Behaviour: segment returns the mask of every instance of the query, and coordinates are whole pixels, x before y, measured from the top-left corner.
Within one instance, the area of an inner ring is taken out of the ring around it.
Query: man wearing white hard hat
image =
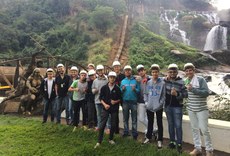
[[[40,86],[40,92],[43,97],[44,110],[43,111],[43,122],[41,123],[46,123],[47,121],[49,109],[51,110],[51,122],[54,122],[55,112],[55,100],[56,96],[55,89],[55,85],[54,72],[52,68],[48,68],[46,72],[47,78],[45,78],[42,82]]]
[[[92,86],[93,82],[96,78],[96,74],[95,70],[89,70],[88,73],[88,79],[87,84],[88,82],[88,87],[86,95],[87,104],[88,112],[88,128],[91,129],[97,126],[97,119],[96,112],[95,103],[94,101],[95,97],[93,93],[92,92]]]
[[[188,97],[187,96],[187,92],[183,79],[178,76],[178,66],[175,64],[170,64],[168,67],[168,72],[166,77],[165,78],[166,93],[165,112],[167,117],[168,125],[168,130],[169,134],[170,142],[168,146],[171,149],[176,149],[180,154],[182,151],[182,138],[183,134],[182,129],[183,106],[183,99]]]
[[[64,70],[64,65],[61,63],[60,63],[56,66],[57,68],[56,76],[58,76],[60,72]]]
[[[185,84],[188,91],[187,111],[189,116],[192,129],[193,140],[194,144],[194,150],[189,154],[192,155],[198,155],[202,154],[202,150],[201,133],[199,132],[202,132],[204,139],[205,144],[206,156],[213,156],[213,148],[211,139],[211,135],[209,129],[208,122],[209,112],[207,104],[207,98],[209,95],[209,89],[206,82],[204,78],[195,74],[195,66],[191,63],[187,63],[184,65],[184,69],[187,77],[185,80]]]
[[[96,72],[98,76],[94,81],[92,85],[92,92],[95,96],[95,103],[97,114],[97,126],[96,130],[99,130],[100,125],[101,121],[101,115],[103,107],[103,106],[99,98],[101,88],[108,83],[108,79],[107,78],[104,74],[104,66],[102,65],[97,65],[96,70]],[[109,125],[107,125],[107,131],[109,131]]]
[[[144,97],[144,92],[146,87],[147,81],[148,81],[152,78],[146,74],[146,70],[144,66],[141,64],[140,64],[136,67],[137,73],[138,71],[139,78],[136,80],[139,81],[141,90],[140,89],[140,94],[138,94],[138,100],[137,98],[138,108],[138,119],[144,126],[146,130],[144,131],[147,132],[147,126],[148,122],[147,117],[145,104]]]
[[[87,105],[85,97],[87,90],[87,81],[86,83],[87,72],[85,70],[81,70],[80,73],[80,78],[79,80],[75,80],[70,87],[69,90],[73,92],[73,99],[74,117],[73,123],[74,127],[74,131],[73,129],[74,132],[79,125],[80,115],[80,108],[82,111],[82,116],[83,114],[82,121],[82,125],[85,126],[86,126],[87,122]]]
[[[151,141],[153,134],[153,127],[155,115],[156,113],[158,131],[157,146],[159,149],[162,148],[163,142],[163,119],[162,121],[163,115],[162,117],[163,111],[163,107],[165,103],[165,93],[166,95],[165,88],[165,83],[163,79],[159,77],[160,69],[159,65],[157,64],[153,64],[152,66],[151,64],[151,69],[152,79],[147,82],[146,89],[144,95],[145,103],[147,111],[148,125],[148,127],[145,142],[144,140],[144,144],[148,143]]]
[[[101,143],[103,139],[104,130],[106,125],[106,123],[109,117],[110,114],[111,116],[111,128],[109,138],[109,143],[111,144],[115,144],[113,137],[117,123],[118,121],[117,122],[119,108],[119,104],[121,100],[121,92],[120,88],[115,84],[116,75],[117,76],[115,72],[109,72],[108,77],[109,83],[107,84],[101,88],[100,96],[99,98],[103,106],[102,113],[102,118],[101,123],[99,129],[98,143],[95,146],[96,149]]]
[[[125,76],[121,71],[121,65],[119,61],[114,61],[112,65],[113,69],[113,71],[117,74],[115,82],[120,88],[121,81],[125,78]],[[116,120],[118,120],[115,132],[117,134],[119,134],[119,118]],[[122,106],[122,102],[121,100],[121,104]]]
[[[91,63],[89,63],[87,67],[88,69],[88,71],[93,70],[95,70],[95,65]]]
[[[72,66],[70,69],[70,77],[69,88],[73,82],[74,81],[77,79],[78,79],[78,71],[79,71],[77,67],[76,66]],[[70,125],[73,125],[73,112],[74,114],[73,109],[73,92],[68,92],[69,100],[69,105],[70,119]]]
[[[140,85],[132,75],[132,70],[131,66],[127,65],[124,68],[124,70],[126,78],[121,81],[121,83],[120,87],[122,91],[123,97],[122,96],[123,101],[122,108],[123,106],[124,130],[123,137],[129,136],[129,118],[130,112],[131,110],[132,126],[132,133],[133,139],[135,139],[136,140],[138,136],[137,127],[137,96],[140,92]]]
[[[56,84],[55,86],[57,98],[56,107],[56,113],[57,123],[61,123],[61,112],[64,104],[64,106],[66,114],[66,122],[69,126],[70,121],[69,118],[70,113],[69,112],[69,96],[67,95],[70,81],[70,76],[66,74],[65,73],[65,69],[63,64],[59,64],[57,65],[58,71],[58,75],[55,80]]]

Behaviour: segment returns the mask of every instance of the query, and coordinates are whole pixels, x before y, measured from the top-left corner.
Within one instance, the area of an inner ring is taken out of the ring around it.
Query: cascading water
[[[222,50],[227,49],[227,28],[225,27],[219,26],[221,25],[217,25],[213,27],[209,32],[207,36],[205,45],[204,47],[204,51],[209,51]]]
[[[169,11],[165,11],[163,15],[162,13],[160,17],[163,22],[167,22],[169,24],[170,28],[170,35],[172,36],[178,32],[180,33],[181,40],[182,40],[184,44],[190,45],[190,41],[187,37],[187,33],[183,30],[179,29],[179,24],[177,19],[179,15],[179,13],[177,12],[175,17],[173,18],[168,18],[168,12],[171,12]]]

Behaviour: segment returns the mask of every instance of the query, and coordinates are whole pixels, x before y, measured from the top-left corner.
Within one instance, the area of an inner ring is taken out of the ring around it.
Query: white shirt
[[[50,80],[50,79],[47,80],[48,91],[48,95],[49,99],[51,96],[53,83],[53,79]]]

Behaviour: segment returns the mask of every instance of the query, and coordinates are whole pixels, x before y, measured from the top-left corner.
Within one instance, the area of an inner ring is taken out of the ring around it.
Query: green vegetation
[[[58,125],[50,123],[42,124],[39,119],[26,118],[18,117],[6,116],[0,115],[0,155],[3,156],[9,155],[13,156],[20,155],[40,155],[45,156],[60,155],[64,156],[83,155],[125,155],[129,155],[137,156],[141,155],[152,156],[175,156],[180,155],[175,151],[164,149],[158,151],[153,144],[146,145],[142,145],[138,142],[134,141],[131,139],[124,139],[118,136],[114,137],[117,143],[116,145],[111,145],[104,141],[99,149],[94,149],[94,145],[96,144],[97,137],[97,133],[93,131],[85,131],[80,128],[76,130],[73,134],[72,127],[64,125]],[[104,140],[108,140],[108,136],[106,136]],[[181,154],[181,156],[185,156],[187,154]]]
[[[206,57],[199,54],[197,50],[193,48],[177,42],[170,41],[163,37],[155,34],[142,25],[142,24],[137,23],[132,27],[131,37],[132,35],[129,50],[129,63],[133,66],[144,63],[147,67],[151,67],[151,64],[155,63],[159,64],[161,68],[165,68],[166,67],[171,63],[177,63],[182,70],[183,65],[188,62],[192,62],[198,67],[206,65],[216,64],[213,60],[209,59]],[[176,50],[180,52],[182,54],[176,54],[171,52],[172,50]]]
[[[219,103],[218,104],[210,109],[210,118],[215,119],[227,121],[230,121],[230,100],[228,95],[226,94],[228,93],[225,93],[221,95],[216,95],[215,100],[215,101]]]
[[[19,1],[15,0],[10,1],[6,0],[0,0],[1,5],[0,8],[0,44],[1,58],[18,58],[31,55],[32,54],[39,51],[45,47],[48,53],[53,56],[60,55],[66,58],[70,58],[81,63],[87,63],[88,57],[89,47],[99,41],[100,42],[105,38],[112,38],[116,30],[116,25],[125,11],[125,1],[123,0],[112,1],[98,0],[45,0],[41,1],[33,0],[28,1],[26,0]],[[106,53],[107,56],[108,51]]]

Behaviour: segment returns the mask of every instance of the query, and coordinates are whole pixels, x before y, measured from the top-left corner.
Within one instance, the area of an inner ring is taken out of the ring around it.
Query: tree
[[[109,7],[99,6],[97,6],[93,12],[91,14],[90,21],[95,27],[101,31],[101,33],[105,33],[109,27],[113,24],[115,19],[114,18],[114,13],[113,8]]]

